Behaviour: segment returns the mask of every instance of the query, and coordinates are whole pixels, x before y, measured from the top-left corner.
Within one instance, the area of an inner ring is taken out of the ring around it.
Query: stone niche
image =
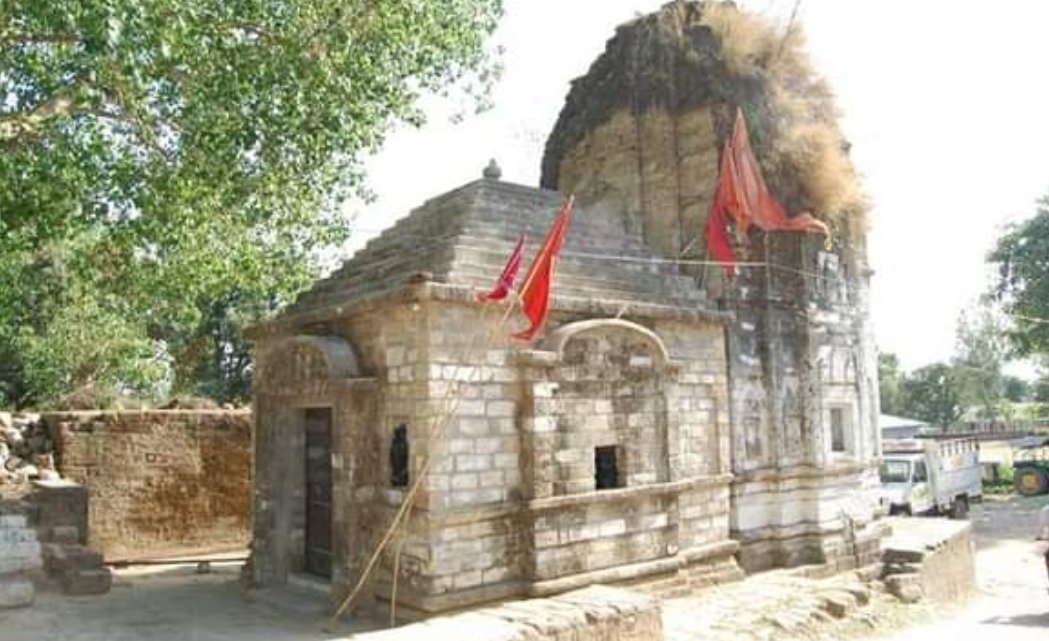
[[[723,424],[719,430],[718,411],[726,402],[723,376],[719,376],[719,363],[672,359],[661,337],[648,328],[623,320],[604,319],[567,323],[552,333],[541,349],[522,353],[524,392],[521,406],[525,479],[531,490],[525,520],[532,532],[528,573],[539,593],[605,572],[610,578],[632,578],[631,572],[675,567],[692,552],[702,556],[704,546],[724,542],[727,525],[726,502],[728,461],[719,437],[727,437]],[[731,548],[716,546],[705,551],[715,556]],[[695,503],[706,503],[707,511],[690,510]],[[713,349],[719,342],[716,333],[710,332]]]

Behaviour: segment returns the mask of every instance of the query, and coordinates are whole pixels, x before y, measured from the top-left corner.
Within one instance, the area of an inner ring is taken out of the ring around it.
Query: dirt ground
[[[989,497],[983,505],[973,509],[972,518],[977,549],[976,565],[980,594],[964,606],[933,613],[934,620],[926,624],[878,637],[884,641],[923,641],[932,639],[973,638],[994,639],[998,641],[1046,641],[1049,637],[1049,584],[1041,555],[1047,543],[1034,541],[1038,511],[1049,502],[1049,497],[1022,498],[1018,497],[998,498]]]
[[[360,616],[331,632],[325,631],[324,600],[304,588],[265,593],[246,602],[237,581],[238,565],[216,563],[211,574],[196,574],[194,566],[124,569],[116,572],[113,590],[106,596],[72,598],[49,592],[38,593],[36,603],[29,608],[0,612],[0,641],[307,641],[336,639],[354,632],[386,626],[375,617]],[[1049,497],[1029,499],[1015,498],[991,499],[973,509],[972,518],[977,546],[977,572],[982,593],[967,604],[948,609],[901,605],[887,595],[874,601],[868,615],[811,635],[822,639],[865,638],[871,641],[911,641],[968,637],[973,633],[1003,641],[1049,640],[1049,591],[1040,553],[1045,544],[1033,541],[1038,510],[1049,501]],[[667,602],[667,639],[715,639],[714,629],[699,624],[704,616],[743,622],[747,619],[732,614],[734,605],[747,612],[754,612],[754,593],[733,600],[730,587],[725,597],[699,598],[682,609]],[[767,588],[766,601],[772,608],[796,608],[800,600],[796,581],[780,572],[747,579]],[[738,629],[725,638],[742,639],[752,636]],[[781,632],[772,638],[794,636]],[[915,627],[887,632],[907,625]]]
[[[238,580],[239,564],[215,562],[209,574],[197,574],[195,566],[134,567],[115,571],[112,592],[102,597],[67,597],[54,592],[38,592],[33,607],[0,612],[0,641],[314,641],[344,638],[350,633],[382,627],[383,623],[373,618],[363,617],[341,624],[329,633],[324,608],[326,599],[305,589],[288,589],[260,594],[250,601],[245,599]]]

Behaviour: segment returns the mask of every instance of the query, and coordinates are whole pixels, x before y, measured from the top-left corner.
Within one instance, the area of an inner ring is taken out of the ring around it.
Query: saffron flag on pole
[[[494,288],[488,292],[476,294],[476,299],[480,302],[492,302],[504,300],[512,289],[522,262],[525,238],[522,232]]]
[[[736,260],[728,230],[729,214],[738,209],[737,192],[734,179],[735,171],[732,155],[729,151],[730,142],[726,142],[725,150],[722,155],[716,191],[708,213],[706,234],[708,250],[711,257],[721,264],[730,278],[735,276],[736,269],[735,264]]]
[[[768,190],[757,162],[751,149],[746,125],[741,109],[737,109],[733,132],[723,149],[716,193],[708,215],[707,228],[708,248],[712,257],[723,265],[730,276],[735,274],[735,257],[725,228],[730,216],[741,234],[745,234],[753,224],[765,231],[800,231],[821,234],[829,238],[830,232],[827,225],[805,212],[790,217],[783,207]]]
[[[549,302],[558,256],[566,234],[575,197],[571,195],[564,203],[543,244],[531,265],[520,293],[522,310],[531,322],[531,326],[525,330],[514,334],[515,338],[530,342],[542,328],[545,323],[549,309]]]

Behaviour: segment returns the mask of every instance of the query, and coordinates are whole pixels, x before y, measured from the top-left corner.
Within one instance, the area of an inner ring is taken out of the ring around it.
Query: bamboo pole
[[[328,625],[329,632],[333,629],[338,619],[360,594],[376,564],[414,502],[415,497],[431,466],[433,458],[431,452],[438,435],[443,433],[451,419],[457,411],[462,398],[459,383],[470,381],[459,381],[458,372],[463,368],[462,361],[466,360],[466,352],[475,348],[475,344],[467,343],[456,367],[456,375],[452,377],[451,384],[441,400],[442,408],[447,401],[451,400],[452,406],[435,417],[427,437],[428,446],[424,461],[414,480],[411,484],[389,527],[366,564],[353,589],[331,616]],[[490,348],[499,330],[503,327],[518,304],[520,299],[515,296],[507,308],[501,320],[490,330],[481,344],[482,354]],[[452,390],[456,392],[453,398]]]

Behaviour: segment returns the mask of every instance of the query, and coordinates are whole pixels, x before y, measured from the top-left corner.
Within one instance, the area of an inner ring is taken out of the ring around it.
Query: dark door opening
[[[331,466],[331,408],[310,408],[305,411],[305,474],[306,490],[304,571],[329,578],[331,574],[332,471]]]

